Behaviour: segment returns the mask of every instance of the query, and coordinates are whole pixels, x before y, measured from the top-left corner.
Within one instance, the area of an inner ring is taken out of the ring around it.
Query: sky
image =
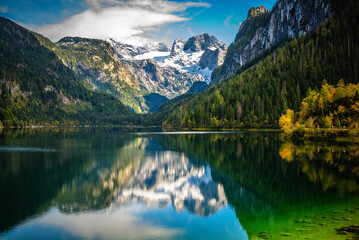
[[[276,0],[192,0],[188,1],[172,0],[0,0],[0,16],[8,18],[23,26],[41,34],[55,42],[63,37],[72,36],[101,39],[112,38],[116,40],[137,45],[143,45],[143,39],[150,39],[156,41],[161,41],[171,44],[177,38],[187,39],[192,36],[204,33],[209,33],[228,45],[233,41],[241,23],[246,19],[249,8],[264,5],[269,11],[274,5]]]

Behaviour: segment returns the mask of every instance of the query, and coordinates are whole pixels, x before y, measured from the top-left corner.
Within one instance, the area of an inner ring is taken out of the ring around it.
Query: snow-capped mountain
[[[210,82],[211,73],[217,66],[222,64],[227,51],[227,47],[224,43],[220,42],[213,36],[207,34],[203,34],[192,37],[187,41],[180,39],[175,40],[171,50],[171,53],[168,57],[161,59],[162,66],[170,66],[186,71],[191,74],[198,74],[202,75],[206,83]]]
[[[156,43],[152,42],[147,42],[142,46],[136,46],[124,43],[118,42],[112,39],[108,39],[107,41],[109,42],[116,52],[119,59],[129,60],[133,60],[152,59],[156,57],[168,56],[170,54],[170,50],[169,46],[165,43],[161,42]]]
[[[207,34],[203,34],[191,38],[187,41],[180,39],[176,39],[172,47],[170,56],[169,56],[162,61],[166,65],[170,65],[178,67],[187,68],[197,65],[202,69],[207,68],[210,70],[212,70],[223,62],[227,48],[225,44],[219,41],[213,36]],[[210,57],[212,52],[217,52],[216,57]]]
[[[204,81],[203,75],[198,74],[192,74],[177,68],[169,66],[163,66],[158,62],[154,59],[145,59],[139,60],[123,61],[128,70],[133,74],[142,88],[149,92],[157,93],[165,96],[169,98],[173,98],[179,95],[187,92],[194,82],[200,81]]]
[[[119,42],[109,39],[108,41],[116,52],[120,60],[124,62],[133,75],[136,77],[142,88],[150,92],[154,92],[172,98],[187,92],[194,82],[201,81],[209,83],[212,71],[219,65],[223,63],[227,50],[227,46],[223,43],[218,41],[215,37],[208,34],[204,34],[192,37],[186,41],[182,39],[175,40],[170,50],[165,43],[159,42],[157,43],[149,42],[141,46],[135,46]]]

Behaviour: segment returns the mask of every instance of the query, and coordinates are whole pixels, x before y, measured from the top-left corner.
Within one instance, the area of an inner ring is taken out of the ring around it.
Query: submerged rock
[[[302,218],[295,220],[295,222],[302,223],[308,223],[311,221],[307,219],[300,219]]]
[[[293,235],[289,233],[281,233],[280,236],[288,236],[288,237]]]
[[[260,238],[265,239],[269,239],[272,237],[266,232],[262,232],[257,236]]]
[[[338,229],[336,229],[338,234],[342,234],[345,235],[349,233],[354,234],[355,237],[359,237],[359,225],[353,225],[346,227],[342,227]]]

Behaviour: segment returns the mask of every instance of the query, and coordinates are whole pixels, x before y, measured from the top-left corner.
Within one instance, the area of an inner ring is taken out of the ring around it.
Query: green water
[[[277,132],[175,133],[159,133],[131,132],[110,128],[104,129],[58,129],[3,132],[0,138],[0,239],[359,239],[359,148],[355,145],[339,145],[335,143],[283,142]],[[350,227],[341,231],[341,227]]]

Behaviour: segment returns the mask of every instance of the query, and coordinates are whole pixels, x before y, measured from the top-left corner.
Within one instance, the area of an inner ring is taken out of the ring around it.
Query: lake
[[[2,132],[0,140],[0,207],[1,211],[0,230],[0,239],[245,239],[355,239],[359,237],[359,148],[355,145],[332,143],[284,142],[278,132],[165,133],[155,132],[125,132],[120,129],[76,129],[46,129]]]

